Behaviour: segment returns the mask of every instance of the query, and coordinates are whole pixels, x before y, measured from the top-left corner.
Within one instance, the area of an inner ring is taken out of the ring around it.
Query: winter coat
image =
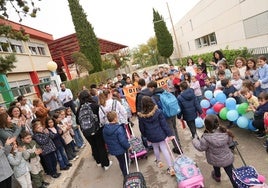
[[[24,175],[25,173],[30,172],[30,167],[28,163],[25,159],[25,158],[29,158],[29,153],[25,151],[23,152],[18,152],[20,151],[16,152],[15,153],[15,154],[10,153],[8,156],[8,160],[11,165],[13,168],[15,178],[18,178]]]
[[[55,126],[55,128],[57,132],[54,133],[50,128],[48,128],[50,137],[52,140],[54,144],[57,149],[64,146],[65,144],[65,143],[63,139],[59,133],[59,129],[61,129],[57,126]]]
[[[254,113],[254,119],[256,120],[260,119],[264,119],[264,113],[267,112],[268,112],[268,102],[264,103],[266,104],[260,105],[259,105]]]
[[[41,133],[37,132],[39,133],[34,133],[33,138],[37,143],[41,147],[42,151],[41,155],[46,155],[52,152],[55,152],[56,148],[52,140],[49,135],[50,134]]]
[[[61,135],[63,139],[65,144],[70,144],[73,140],[73,139],[68,128],[68,125],[64,124],[58,124],[59,128],[63,131],[63,134]]]
[[[10,145],[3,145],[3,144],[0,139],[0,170],[1,168],[0,173],[0,182],[1,182],[5,180],[10,177],[13,173],[13,171],[11,167],[7,158],[7,156],[10,152],[12,148]]]
[[[166,119],[163,114],[162,111],[157,108],[157,105],[155,105],[155,106],[152,110],[152,111],[147,114],[140,113],[136,114],[139,116],[139,128],[141,132],[142,135],[147,138],[147,140],[153,143],[157,143],[165,140],[166,137],[172,136],[172,132],[166,121]]]
[[[38,174],[43,168],[40,162],[40,158],[39,155],[36,155],[35,150],[41,147],[33,140],[28,144],[24,143],[25,148],[26,146],[26,150],[29,154],[29,158],[28,159],[30,166],[30,170],[32,174]]]
[[[178,114],[178,118],[180,119],[182,114],[184,120],[187,121],[192,121],[196,119],[198,114],[196,113],[202,114],[202,110],[200,105],[198,101],[197,102],[197,97],[195,96],[194,91],[192,88],[187,88],[186,90],[182,91],[180,95],[177,97],[178,101],[179,104],[181,108],[181,112]]]
[[[229,147],[230,143],[232,142],[232,138],[226,133],[221,133],[218,129],[213,133],[204,133],[202,137],[201,137],[199,141],[198,138],[193,138],[192,142],[195,148],[199,151],[205,151],[206,155],[207,162],[212,165],[216,167],[225,167],[233,163],[234,159],[233,153],[232,152]]]
[[[117,155],[121,155],[125,153],[128,149],[130,146],[130,145],[127,138],[126,132],[124,126],[124,124],[115,124],[109,123],[111,124],[106,124],[103,129],[103,137],[108,147],[109,153],[116,156]]]
[[[141,105],[141,101],[143,96],[152,96],[153,93],[147,88],[145,88],[143,89],[137,93],[136,98],[136,112],[141,112],[142,108]]]

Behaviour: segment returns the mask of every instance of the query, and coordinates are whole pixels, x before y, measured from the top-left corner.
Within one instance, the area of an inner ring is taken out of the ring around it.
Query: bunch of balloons
[[[251,130],[255,130],[255,129],[252,125],[252,120],[250,120],[252,117],[254,115],[247,112],[248,107],[248,103],[245,103],[237,104],[235,99],[231,97],[227,98],[223,91],[219,90],[215,90],[214,93],[211,91],[207,91],[204,93],[205,99],[204,99],[200,102],[201,108],[202,106],[203,111],[206,115],[211,114],[218,114],[221,119],[224,120],[228,120],[233,122],[239,126],[241,128],[247,128]]]

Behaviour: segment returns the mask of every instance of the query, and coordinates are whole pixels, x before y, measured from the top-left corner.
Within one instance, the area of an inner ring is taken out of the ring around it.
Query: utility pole
[[[175,29],[171,15],[169,7],[168,2],[166,2],[169,15],[169,16],[171,23],[174,35],[176,47],[178,56],[180,63],[181,66],[182,64],[182,60],[179,46],[176,33],[175,30]]]

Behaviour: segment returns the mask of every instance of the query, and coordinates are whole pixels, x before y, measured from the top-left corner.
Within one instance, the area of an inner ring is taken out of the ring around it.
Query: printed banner
[[[138,91],[138,87],[134,86],[132,87],[127,87],[123,88],[124,94],[129,105],[131,109],[132,113],[136,113],[136,95]]]
[[[165,89],[167,89],[167,82],[169,79],[169,77],[165,77],[165,78],[158,80],[157,79],[157,83],[158,87]]]

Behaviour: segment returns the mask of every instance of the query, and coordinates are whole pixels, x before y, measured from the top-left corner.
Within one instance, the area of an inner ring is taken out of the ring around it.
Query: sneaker
[[[81,147],[82,148],[84,148],[86,146],[85,142]]]
[[[67,166],[63,168],[60,168],[60,170],[69,170],[69,167]]]
[[[265,134],[263,133],[261,133],[257,135],[257,139],[258,137],[260,139],[265,137]]]
[[[216,177],[215,174],[215,172],[213,170],[211,173],[212,178],[217,182],[221,182],[221,178],[220,177]]]
[[[111,166],[113,162],[111,161],[109,161],[109,166],[104,166],[104,170],[107,171]]]
[[[50,176],[54,177],[52,178],[57,178],[62,174],[60,173],[56,173]]]
[[[66,165],[69,167],[71,167],[73,165],[70,163]]]
[[[155,160],[156,165],[158,168],[162,168],[164,166],[163,162]]]
[[[97,163],[97,166],[100,167],[101,167],[101,163]]]
[[[170,176],[174,176],[175,174],[175,169],[174,171],[173,167],[169,167],[167,170],[167,172]]]

